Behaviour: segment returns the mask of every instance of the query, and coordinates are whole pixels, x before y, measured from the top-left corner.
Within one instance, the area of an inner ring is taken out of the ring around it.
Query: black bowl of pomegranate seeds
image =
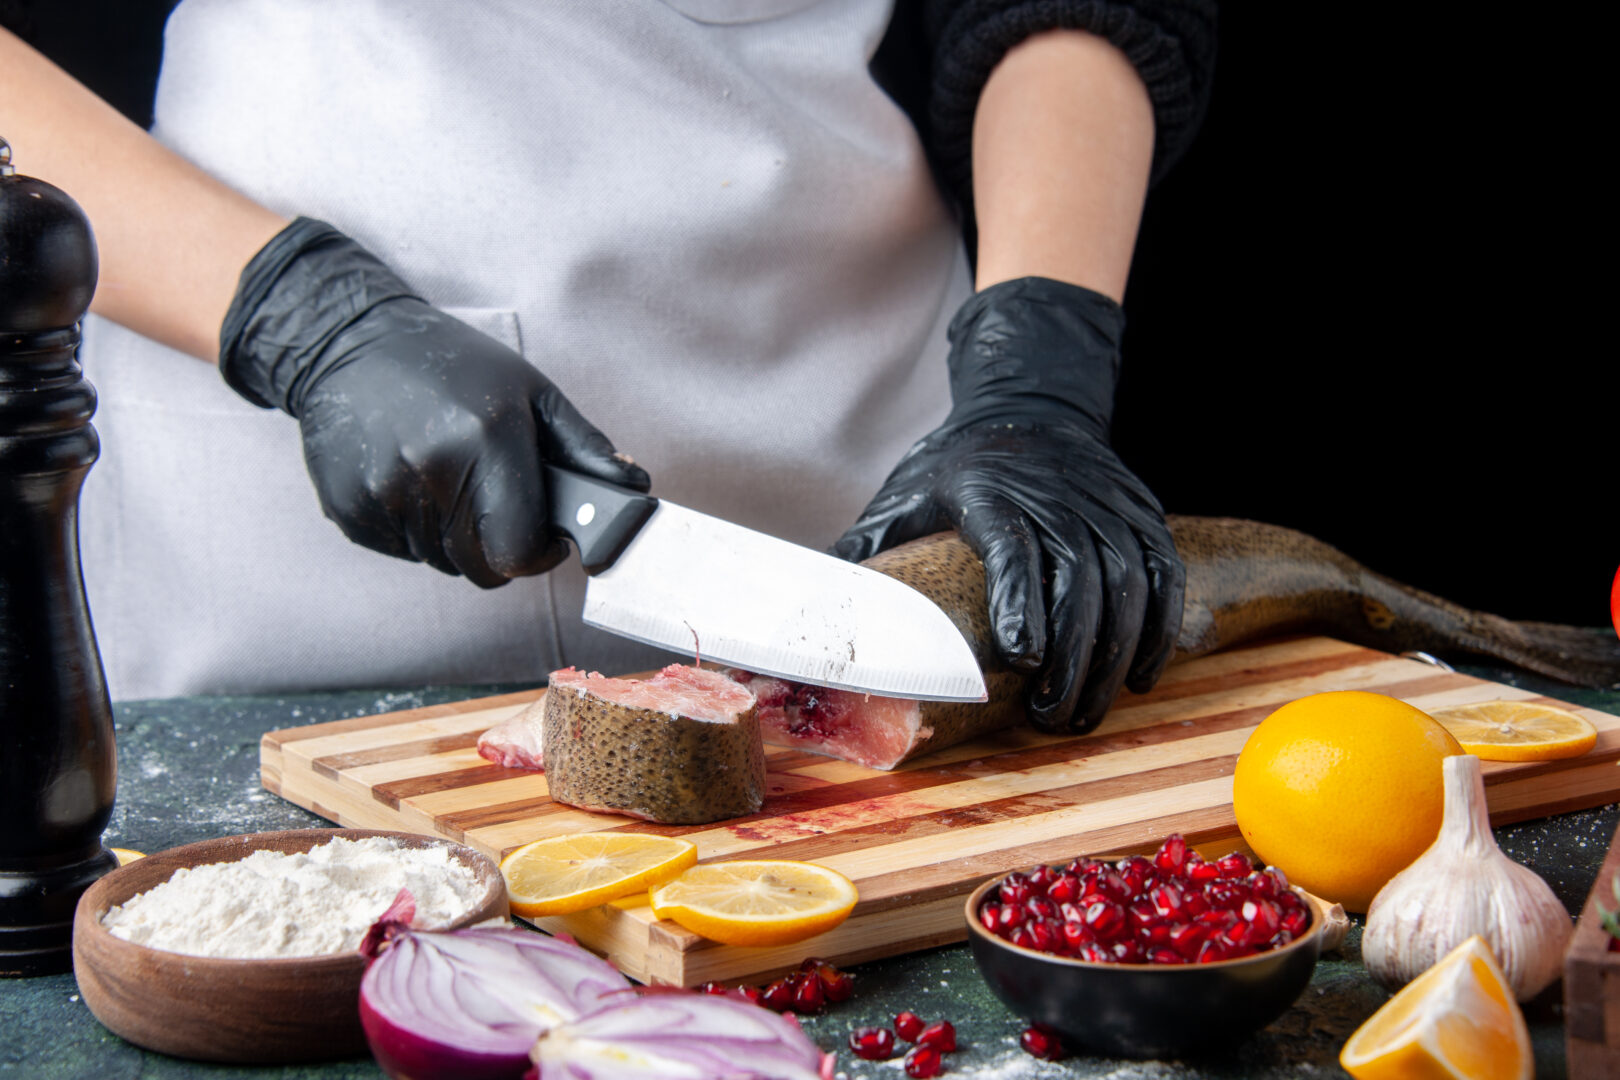
[[[1279,870],[1256,867],[1240,852],[1207,862],[1174,834],[1151,856],[1079,858],[1065,865],[1041,866],[988,881],[971,894],[965,906],[973,955],[992,991],[1020,1016],[1058,1033],[1076,1048],[1127,1057],[1177,1057],[1221,1052],[1281,1015],[1304,990],[1318,957],[1324,915],[1313,898],[1290,886]]]

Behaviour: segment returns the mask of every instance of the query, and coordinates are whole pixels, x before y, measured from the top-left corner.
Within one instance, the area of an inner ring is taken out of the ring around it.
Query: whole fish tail
[[[1290,632],[1319,632],[1388,652],[1423,651],[1448,660],[1485,658],[1575,685],[1601,689],[1620,685],[1620,637],[1608,629],[1516,621],[1470,609],[1376,573],[1314,537],[1274,525],[1230,519],[1170,517],[1171,530],[1188,568],[1187,603],[1178,655],[1199,655],[1243,641]]]

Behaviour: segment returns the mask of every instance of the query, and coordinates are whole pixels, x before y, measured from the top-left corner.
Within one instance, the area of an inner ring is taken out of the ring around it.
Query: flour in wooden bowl
[[[239,860],[178,869],[168,880],[109,909],[101,921],[113,936],[152,948],[198,956],[232,958],[312,957],[354,951],[371,924],[387,909],[401,888],[408,888],[416,901],[416,925],[427,928],[443,927],[476,907],[485,888],[472,868],[458,860],[447,845],[406,846],[387,836],[351,840],[339,837],[303,853],[258,850]]]

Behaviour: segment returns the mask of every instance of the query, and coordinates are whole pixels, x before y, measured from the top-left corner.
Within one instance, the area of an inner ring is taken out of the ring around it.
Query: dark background
[[[1600,64],[1591,28],[1497,3],[1469,5],[1466,12],[1250,2],[1224,4],[1214,92],[1202,132],[1180,164],[1150,195],[1127,301],[1126,369],[1115,424],[1115,445],[1173,512],[1260,518],[1312,532],[1381,572],[1468,605],[1519,618],[1598,625],[1608,621],[1608,589],[1620,558],[1615,532],[1616,349],[1598,332],[1599,290],[1612,284],[1590,160],[1601,149],[1600,126],[1576,119]],[[139,122],[148,122],[168,0],[0,0],[0,17]]]

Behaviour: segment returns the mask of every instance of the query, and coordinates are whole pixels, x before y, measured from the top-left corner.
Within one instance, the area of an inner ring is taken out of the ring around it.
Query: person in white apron
[[[59,143],[97,129],[95,169],[45,150],[36,169],[85,203],[113,276],[104,279],[83,351],[105,450],[82,495],[84,576],[114,698],[448,682],[537,681],[563,665],[634,671],[670,658],[580,624],[583,572],[541,523],[543,459],[654,493],[751,527],[856,559],[925,531],[957,527],[987,560],[998,645],[1035,678],[1031,718],[1051,729],[1094,722],[1125,678],[1140,688],[1158,677],[1179,623],[1180,569],[1157,503],[1107,448],[1125,269],[1150,166],[1162,170],[1195,128],[1207,71],[1208,4],[942,3],[892,10],[891,0],[609,0],[587,4],[497,0],[183,0],[169,20],[151,138],[75,100],[62,73],[19,53]],[[978,205],[980,293],[916,127],[870,71],[880,43],[932,50],[931,111],[945,117],[935,161]],[[1012,144],[1058,116],[1027,88],[1072,82],[1058,112],[1115,100],[1120,120],[1038,164],[991,182],[961,135]],[[1002,226],[1095,172],[1086,213],[1102,219],[1077,270],[1068,245],[1027,240],[1043,226]],[[143,288],[126,270],[142,248],[230,271],[195,275],[196,290]],[[972,129],[999,91],[1006,120]]]

